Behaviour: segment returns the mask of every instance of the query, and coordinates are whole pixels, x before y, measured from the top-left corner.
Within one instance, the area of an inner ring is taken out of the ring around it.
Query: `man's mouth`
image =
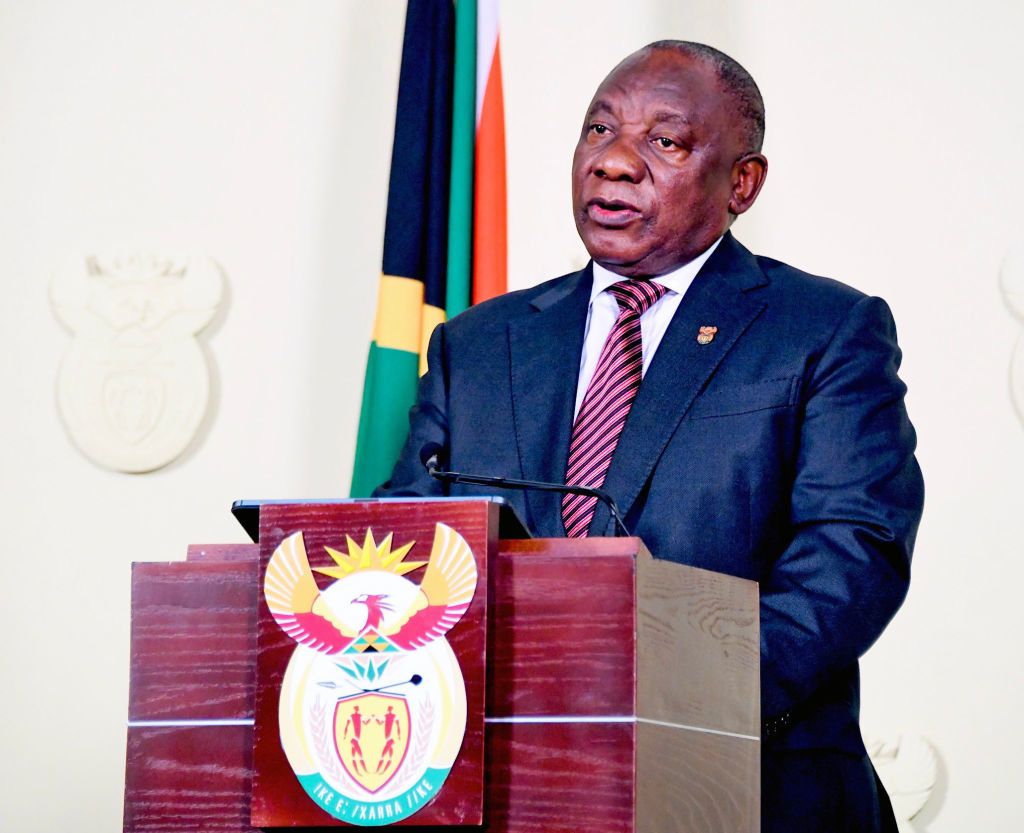
[[[600,198],[593,198],[587,204],[587,214],[589,218],[599,225],[615,228],[626,226],[642,216],[641,210],[634,205],[625,201],[615,199],[611,200]]]

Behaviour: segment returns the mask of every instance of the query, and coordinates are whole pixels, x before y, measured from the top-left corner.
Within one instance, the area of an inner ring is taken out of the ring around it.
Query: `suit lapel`
[[[508,327],[513,415],[522,470],[524,478],[559,483],[564,482],[579,370],[592,281],[590,265],[533,299],[534,314],[511,320]],[[561,500],[558,494],[528,491],[526,497],[531,530],[543,537],[564,537],[561,519]]]
[[[752,255],[728,233],[685,294],[660,344],[642,383],[616,448],[604,487],[615,499],[623,515],[629,512],[650,476],[660,456],[689,407],[730,350],[765,306],[755,289],[768,282]],[[611,515],[599,504],[589,534],[598,535],[608,532]],[[701,346],[696,339],[700,326],[716,326],[718,330],[710,343]]]

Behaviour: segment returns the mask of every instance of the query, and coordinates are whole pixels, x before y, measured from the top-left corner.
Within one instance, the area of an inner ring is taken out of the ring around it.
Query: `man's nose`
[[[643,177],[645,165],[637,149],[628,138],[618,137],[602,147],[601,152],[595,160],[593,171],[596,176],[613,180],[626,180],[632,182],[638,182]]]

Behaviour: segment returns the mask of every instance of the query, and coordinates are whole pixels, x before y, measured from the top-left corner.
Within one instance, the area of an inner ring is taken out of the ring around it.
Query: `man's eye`
[[[591,124],[589,130],[598,135],[604,135],[608,130],[607,126],[600,124]]]
[[[670,149],[677,146],[676,142],[671,139],[667,137],[659,137],[654,140],[658,146],[664,149]]]

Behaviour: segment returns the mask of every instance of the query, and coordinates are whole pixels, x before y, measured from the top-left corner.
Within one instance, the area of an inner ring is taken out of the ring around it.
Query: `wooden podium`
[[[287,798],[296,777],[274,759],[276,734],[267,730],[275,710],[266,706],[256,722],[257,703],[277,702],[275,691],[257,691],[257,625],[270,617],[262,589],[269,551],[297,529],[305,533],[312,566],[319,541],[361,541],[369,527],[378,540],[392,532],[395,548],[440,520],[471,542],[483,579],[467,612],[447,635],[465,675],[469,718],[461,752],[441,790],[417,812],[392,825],[429,831],[484,830],[490,833],[756,833],[760,828],[760,753],[758,599],[756,583],[654,559],[638,538],[498,540],[498,508],[490,500],[294,504],[261,519],[260,545],[190,546],[186,562],[133,564],[131,658],[124,831],[231,833],[288,827],[294,830],[352,826],[321,811],[306,796]],[[481,647],[481,676],[465,670]],[[253,827],[253,819],[272,817],[276,828]],[[300,822],[289,822],[287,805],[299,808]],[[263,629],[259,651],[271,650]],[[474,754],[484,775],[474,779]],[[260,734],[254,759],[254,721]],[[261,682],[269,680],[261,654]]]

